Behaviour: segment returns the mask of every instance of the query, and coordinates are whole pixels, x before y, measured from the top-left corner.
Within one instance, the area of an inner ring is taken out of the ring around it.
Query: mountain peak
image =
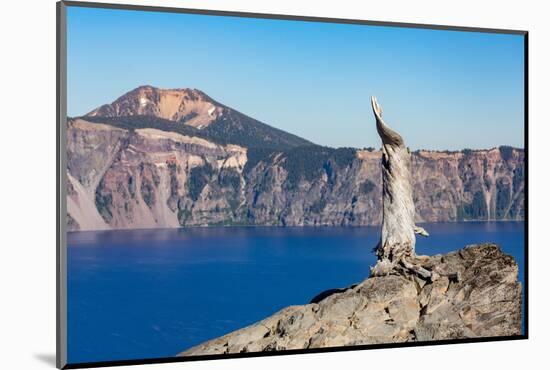
[[[141,115],[152,116],[176,122],[178,122],[201,129],[206,127],[223,115],[224,107],[217,103],[203,92],[197,89],[189,88],[173,88],[169,89],[159,88],[148,85],[142,85],[128,92],[109,104],[104,105],[88,113],[86,117],[116,117]]]
[[[202,91],[194,88],[160,88],[149,85],[142,85],[126,93],[111,103],[98,107],[84,116],[85,120],[127,128],[159,128],[165,131],[173,131],[210,139],[222,143],[228,143],[257,148],[272,149],[285,149],[300,146],[308,146],[314,144],[304,139],[268,125],[214,100]]]

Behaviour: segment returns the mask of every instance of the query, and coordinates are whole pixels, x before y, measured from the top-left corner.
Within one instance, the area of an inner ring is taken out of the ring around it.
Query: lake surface
[[[163,357],[170,357],[194,345],[253,323],[289,305],[304,304],[317,294],[327,289],[348,286],[366,278],[375,259],[372,249],[379,239],[379,227],[274,228],[264,227],[244,228],[197,228],[127,231],[81,232],[68,234],[68,358],[70,363]],[[524,250],[524,222],[471,222],[457,223],[422,224],[430,234],[429,238],[417,238],[417,253],[430,255],[457,250],[469,244],[494,241],[507,253],[514,256],[520,267],[519,279],[523,284]]]

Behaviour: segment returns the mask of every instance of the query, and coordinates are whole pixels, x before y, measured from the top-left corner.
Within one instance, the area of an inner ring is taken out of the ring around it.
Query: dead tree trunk
[[[422,228],[415,226],[415,210],[412,193],[411,155],[401,136],[386,125],[382,118],[382,110],[375,97],[371,97],[371,102],[376,121],[377,131],[382,140],[383,157],[381,162],[383,183],[383,215],[381,237],[375,252],[379,260],[370,273],[374,276],[383,276],[401,269],[411,270],[424,278],[429,278],[432,274],[420,266],[415,254],[415,233],[427,236],[427,232]]]

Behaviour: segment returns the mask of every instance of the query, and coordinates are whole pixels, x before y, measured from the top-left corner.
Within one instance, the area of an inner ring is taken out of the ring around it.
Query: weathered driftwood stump
[[[433,278],[432,273],[420,266],[423,257],[417,257],[415,253],[415,232],[427,237],[428,233],[424,229],[415,225],[415,210],[412,193],[411,154],[402,137],[385,123],[382,118],[382,110],[375,97],[371,97],[371,102],[376,121],[377,131],[382,140],[382,147],[383,155],[381,164],[383,180],[383,214],[381,238],[375,250],[379,260],[370,273],[374,276],[382,276],[405,269],[415,273],[426,279]]]

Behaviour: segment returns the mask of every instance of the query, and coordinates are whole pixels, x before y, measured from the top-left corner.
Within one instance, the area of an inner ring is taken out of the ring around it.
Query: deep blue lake
[[[70,363],[162,357],[170,357],[192,346],[255,322],[288,305],[303,304],[325,289],[348,286],[366,278],[375,259],[372,249],[379,239],[379,227],[274,228],[264,227],[244,228],[197,228],[125,231],[79,232],[68,234],[68,359]],[[520,267],[520,282],[524,281],[524,222],[470,222],[454,223],[422,224],[431,235],[427,238],[417,237],[417,253],[430,255],[452,251],[473,243],[496,242],[507,253],[514,256]]]

